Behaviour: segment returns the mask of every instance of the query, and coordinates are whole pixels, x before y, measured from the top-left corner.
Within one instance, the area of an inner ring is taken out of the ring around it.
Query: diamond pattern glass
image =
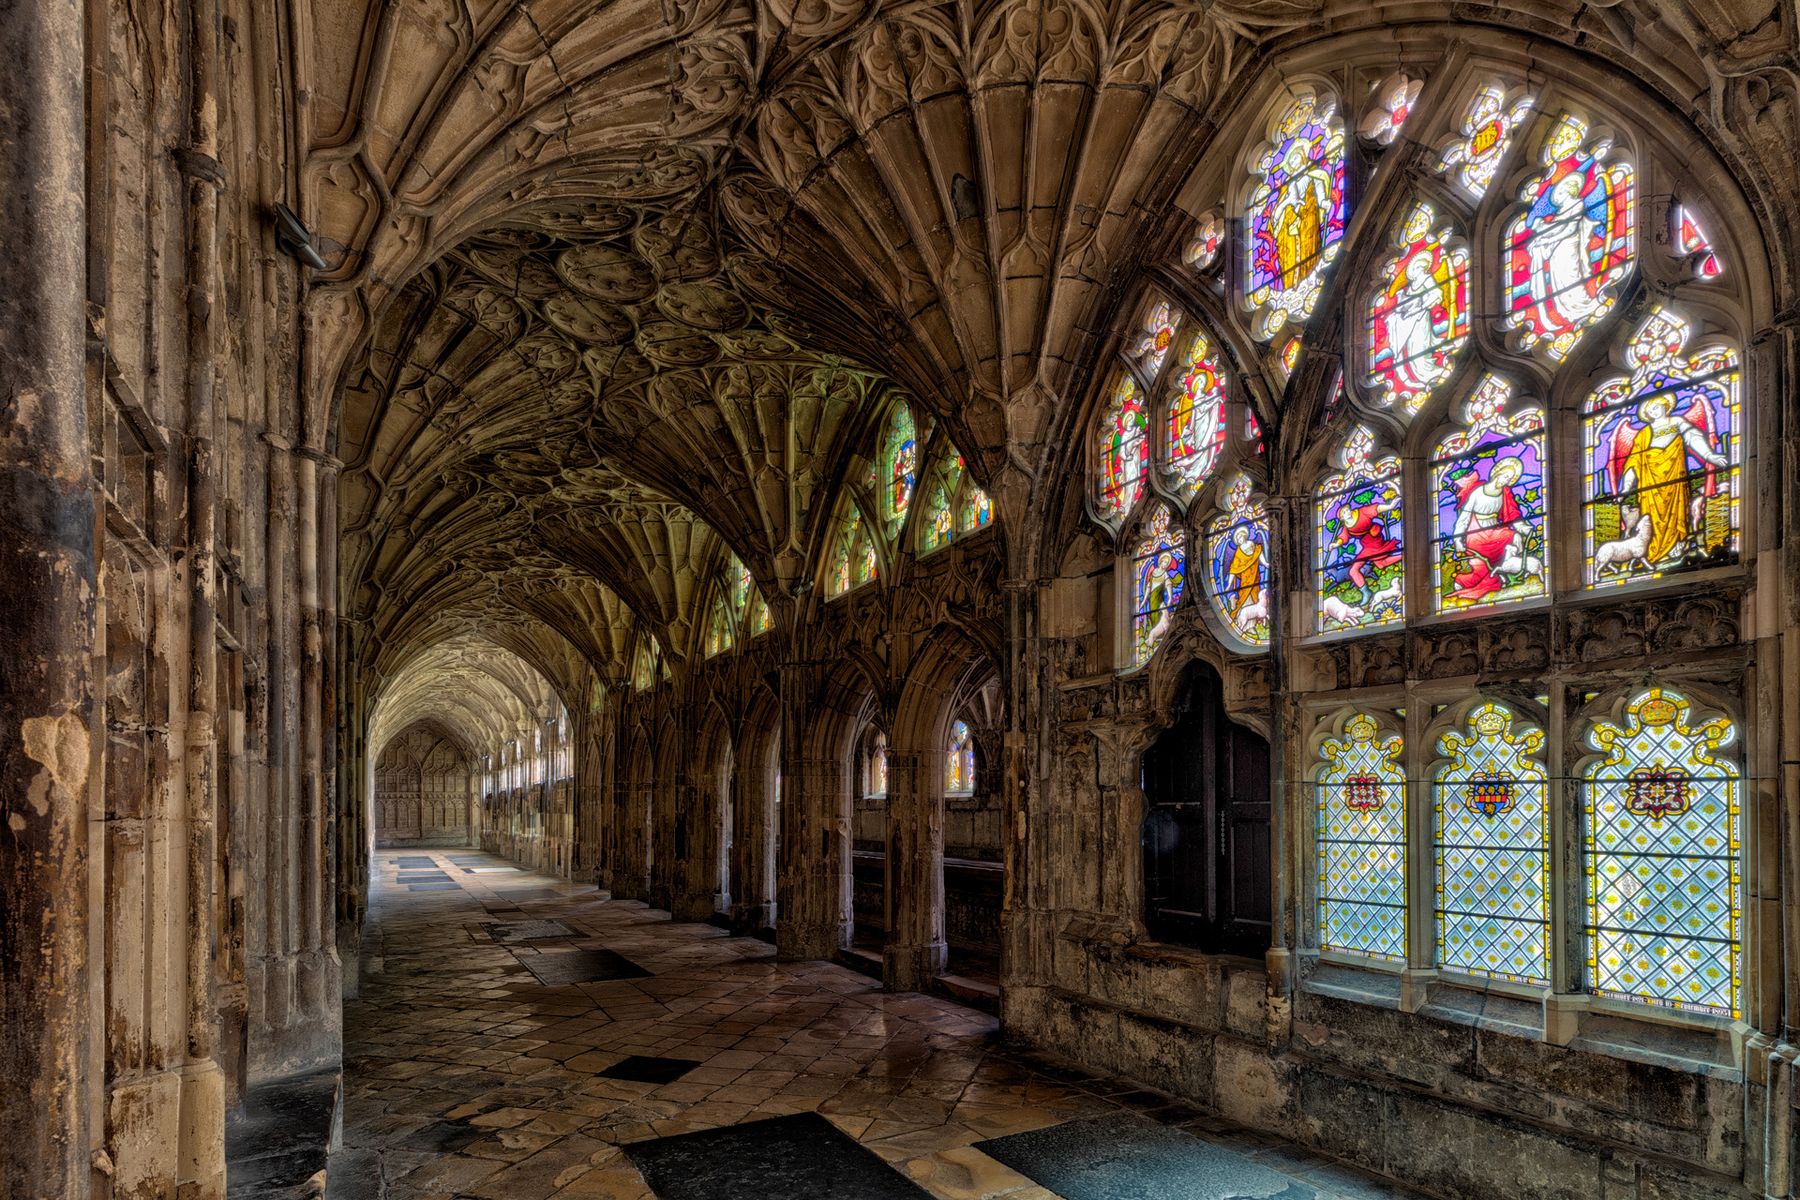
[[[1341,736],[1326,737],[1321,746],[1321,763],[1317,772],[1318,931],[1321,948],[1349,952],[1396,962],[1406,958],[1406,800],[1401,737],[1383,732],[1373,717],[1358,711],[1345,720]]]

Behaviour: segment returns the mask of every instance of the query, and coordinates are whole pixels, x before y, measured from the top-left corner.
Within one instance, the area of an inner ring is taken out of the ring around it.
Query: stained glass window
[[[1148,458],[1148,418],[1134,378],[1128,373],[1121,372],[1111,401],[1103,417],[1100,433],[1100,506],[1104,514],[1117,518],[1129,512],[1141,495]]]
[[[766,632],[773,628],[773,614],[759,592],[751,596],[747,621],[747,626],[753,636]]]
[[[1184,261],[1197,271],[1205,271],[1217,261],[1224,242],[1225,228],[1224,223],[1216,212],[1208,212],[1200,218],[1184,252]]]
[[[1515,132],[1534,104],[1534,96],[1520,92],[1509,93],[1500,84],[1491,82],[1480,86],[1471,100],[1464,116],[1461,132],[1442,152],[1439,171],[1454,171],[1456,181],[1471,198],[1478,200],[1485,195],[1509,149]]]
[[[1603,383],[1584,404],[1584,439],[1587,455],[1587,582],[1592,586],[1611,585],[1729,561],[1736,554],[1739,525],[1738,496],[1740,366],[1737,351],[1715,344],[1684,353],[1692,331],[1688,322],[1664,309],[1655,309],[1628,341],[1625,358],[1631,374]]]
[[[1545,736],[1539,728],[1521,728],[1510,708],[1488,701],[1472,710],[1463,724],[1439,737],[1440,762],[1434,777],[1436,884],[1436,963],[1441,967],[1523,982],[1548,983],[1550,962],[1547,774],[1540,759]]]
[[[1270,635],[1269,598],[1270,568],[1267,517],[1264,504],[1254,497],[1250,479],[1240,474],[1225,485],[1223,511],[1208,524],[1209,597],[1217,613],[1240,640],[1255,646],[1267,646]]]
[[[848,505],[848,519],[844,521],[834,547],[828,579],[829,583],[828,597],[837,597],[875,579],[878,573],[876,544],[859,510],[854,505]]]
[[[1395,241],[1401,252],[1383,268],[1383,284],[1372,301],[1367,325],[1370,380],[1384,406],[1398,402],[1407,414],[1417,414],[1436,387],[1450,377],[1469,336],[1468,250],[1452,243],[1452,229],[1447,225],[1436,227],[1436,213],[1430,204],[1416,203],[1405,218]]]
[[[1507,328],[1518,329],[1526,347],[1542,346],[1554,361],[1565,357],[1586,328],[1603,317],[1614,304],[1613,289],[1626,278],[1635,254],[1635,174],[1628,164],[1602,162],[1611,150],[1610,138],[1587,144],[1588,123],[1565,113],[1547,136],[1539,158],[1545,169],[1527,182],[1519,195],[1528,208],[1508,225],[1502,246],[1506,262],[1505,301]]]
[[[940,478],[931,484],[924,513],[925,521],[921,531],[921,550],[927,554],[948,544],[954,535],[951,502],[945,479]]]
[[[974,747],[971,731],[965,722],[956,719],[951,726],[945,769],[945,791],[947,795],[968,795],[973,793],[975,782],[975,768]]]
[[[1512,385],[1489,373],[1478,382],[1464,408],[1465,426],[1440,442],[1433,460],[1434,502],[1437,516],[1432,558],[1434,589],[1438,611],[1455,611],[1544,595],[1548,593],[1543,411],[1532,406],[1508,416]]]
[[[733,559],[732,564],[733,569],[730,573],[731,585],[731,608],[734,616],[742,618],[753,583],[753,578],[749,568]]]
[[[1345,182],[1345,138],[1334,100],[1305,93],[1298,97],[1276,124],[1257,166],[1258,179],[1248,201],[1246,219],[1246,295],[1250,308],[1261,311],[1256,335],[1269,339],[1287,321],[1305,321],[1318,301],[1326,271],[1337,255],[1348,215]]]
[[[890,528],[904,518],[917,483],[918,449],[915,423],[906,404],[896,404],[890,417],[883,443],[881,459],[883,486],[881,503],[884,517]]]
[[[888,792],[888,772],[889,764],[888,751],[885,738],[878,735],[875,739],[868,758],[866,795],[872,798],[885,797]]]
[[[705,652],[707,658],[716,655],[730,648],[733,643],[731,616],[728,610],[725,596],[721,594],[715,600],[712,606],[707,625]]]
[[[1195,332],[1175,377],[1168,411],[1165,452],[1170,472],[1181,489],[1191,495],[1208,479],[1226,445],[1225,392],[1221,370],[1215,348],[1204,332]]]
[[[1185,531],[1172,526],[1168,509],[1159,505],[1148,522],[1144,536],[1135,549],[1132,562],[1133,632],[1134,664],[1146,663],[1167,631],[1185,588],[1186,546]]]
[[[966,484],[964,499],[958,517],[958,532],[963,533],[986,527],[992,521],[992,507],[990,499],[986,491],[972,484]]]
[[[656,682],[657,676],[658,657],[653,643],[648,638],[640,638],[634,650],[632,676],[632,685],[635,691],[646,691]]]
[[[1179,318],[1178,310],[1165,299],[1154,302],[1131,350],[1131,355],[1139,364],[1146,380],[1152,380],[1160,370],[1172,344],[1176,324]]]
[[[1619,724],[1601,720],[1591,727],[1586,741],[1599,756],[1583,771],[1584,863],[1586,882],[1589,985],[1596,993],[1678,1009],[1739,1017],[1741,914],[1739,769],[1720,752],[1736,741],[1736,727],[1722,716],[1692,726],[1690,700],[1672,691],[1652,686],[1629,703]]]
[[[1410,78],[1404,74],[1394,74],[1377,86],[1374,102],[1360,127],[1363,136],[1383,147],[1391,144],[1410,115],[1422,88],[1422,81]]]
[[[1278,373],[1284,383],[1290,378],[1297,365],[1303,346],[1299,336],[1289,339],[1281,348],[1278,359]]]
[[[1678,203],[1671,207],[1671,221],[1673,228],[1672,243],[1677,254],[1693,258],[1693,269],[1697,278],[1712,279],[1722,274],[1723,268],[1697,216],[1690,206]]]
[[[1317,778],[1318,928],[1320,947],[1402,962],[1406,956],[1406,800],[1401,737],[1383,732],[1373,717],[1359,712],[1346,719],[1340,735],[1323,739]]]
[[[1365,426],[1358,426],[1348,437],[1339,454],[1340,471],[1324,478],[1316,502],[1318,536],[1317,563],[1318,632],[1375,627],[1404,617],[1404,558],[1399,460],[1392,456],[1377,458],[1373,433]]]

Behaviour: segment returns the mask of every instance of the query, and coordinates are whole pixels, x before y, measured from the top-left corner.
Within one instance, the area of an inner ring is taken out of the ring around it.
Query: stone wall
[[[412,846],[457,846],[470,844],[471,766],[458,747],[436,729],[413,727],[389,743],[378,758],[375,769],[374,830],[376,848]]]

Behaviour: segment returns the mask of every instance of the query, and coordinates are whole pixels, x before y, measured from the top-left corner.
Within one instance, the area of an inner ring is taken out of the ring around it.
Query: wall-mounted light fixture
[[[314,239],[296,214],[283,203],[277,202],[273,207],[278,245],[303,263],[318,271],[326,271],[328,264],[314,244]]]

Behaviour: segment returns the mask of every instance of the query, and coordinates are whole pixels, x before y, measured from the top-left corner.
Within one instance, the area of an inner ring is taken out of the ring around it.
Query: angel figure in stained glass
[[[1633,255],[1633,174],[1629,165],[1601,163],[1612,143],[1606,138],[1584,149],[1587,124],[1566,114],[1548,137],[1542,156],[1547,170],[1527,184],[1522,196],[1528,203],[1527,211],[1509,227],[1507,302],[1512,327],[1523,329],[1528,344],[1545,343],[1552,358],[1564,358],[1584,329],[1612,307],[1611,288],[1622,276]]]
[[[1408,412],[1416,412],[1434,388],[1453,373],[1455,358],[1469,336],[1468,252],[1445,244],[1449,229],[1433,230],[1434,210],[1420,203],[1408,214],[1401,231],[1402,253],[1389,264],[1386,284],[1371,305],[1369,339],[1371,373],[1390,401],[1400,399]]]
[[[1606,574],[1631,574],[1633,562],[1658,570],[1698,559],[1727,546],[1735,530],[1729,478],[1722,485],[1719,475],[1732,469],[1738,381],[1736,354],[1717,348],[1686,357],[1681,354],[1690,333],[1686,321],[1661,310],[1652,313],[1627,346],[1631,377],[1603,386],[1589,402],[1603,413],[1597,421],[1590,416],[1599,495],[1617,500],[1621,539],[1594,547],[1592,569],[1596,581]]]

